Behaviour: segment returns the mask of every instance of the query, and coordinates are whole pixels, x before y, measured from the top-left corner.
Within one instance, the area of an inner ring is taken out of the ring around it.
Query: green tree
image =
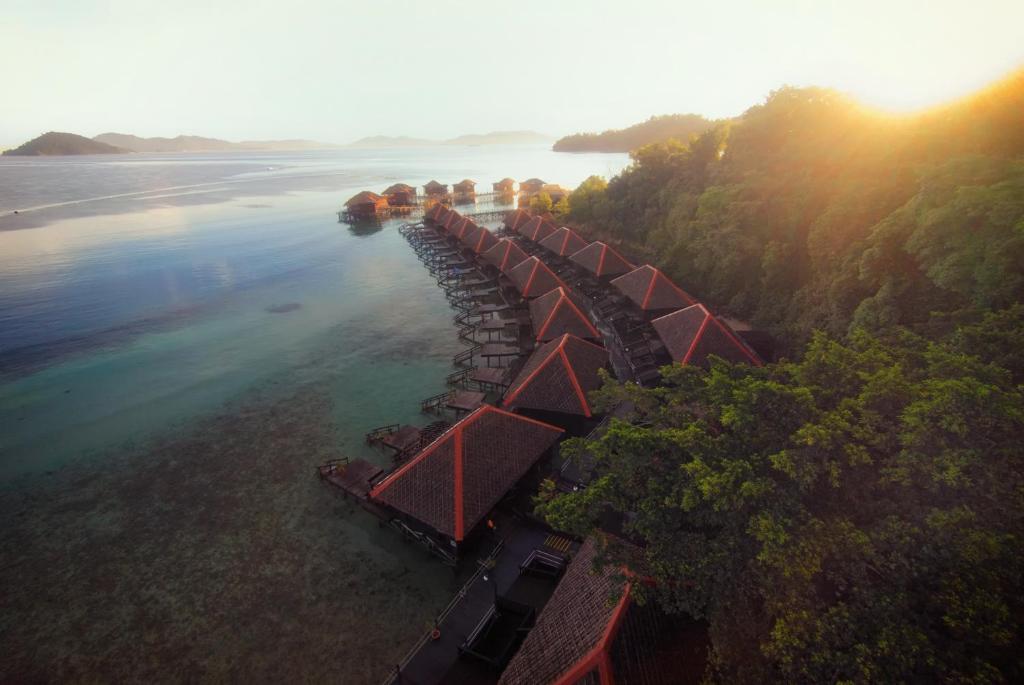
[[[550,212],[553,207],[552,199],[547,192],[541,191],[530,200],[530,210],[534,213],[543,213]]]

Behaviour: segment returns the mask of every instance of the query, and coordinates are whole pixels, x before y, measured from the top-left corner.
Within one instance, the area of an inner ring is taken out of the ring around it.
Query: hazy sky
[[[1024,65],[1024,0],[860,0],[851,2],[722,0],[718,2],[507,0],[501,2],[256,0],[242,2],[115,0],[0,0],[0,143],[16,144],[50,129],[93,135],[111,130],[149,136],[191,133],[232,139],[309,138],[342,143],[370,134],[440,137],[493,130],[532,129],[555,135],[629,125],[655,114],[692,111],[714,117],[738,114],[781,84],[834,86],[873,104],[900,109],[919,107],[958,96]]]

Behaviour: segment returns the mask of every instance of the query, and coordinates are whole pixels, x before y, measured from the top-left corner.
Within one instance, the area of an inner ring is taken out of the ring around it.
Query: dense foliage
[[[652,117],[646,121],[623,129],[607,130],[601,133],[582,133],[570,135],[557,140],[553,146],[554,151],[567,152],[627,152],[642,146],[671,139],[687,141],[693,136],[703,133],[713,126],[713,122],[695,114],[677,114]]]
[[[1024,463],[1024,73],[969,101],[905,120],[880,117],[829,91],[784,88],[731,124],[717,127],[687,145],[673,141],[639,149],[630,168],[609,182],[590,178],[570,196],[570,219],[648,252],[689,291],[781,335],[790,359],[757,368],[715,362],[710,369],[666,367],[663,386],[652,390],[609,382],[594,397],[597,407],[621,409],[599,438],[569,441],[564,449],[596,463],[598,476],[588,488],[564,496],[544,489],[538,507],[554,525],[586,535],[599,528],[631,539],[638,547],[610,545],[606,555],[651,582],[636,585],[643,598],[708,621],[712,640],[712,678],[725,682],[1010,682],[1024,680]]]
[[[129,150],[71,133],[57,132],[52,131],[41,135],[15,148],[4,151],[2,155],[17,156],[72,155],[81,154],[113,154],[131,152]]]

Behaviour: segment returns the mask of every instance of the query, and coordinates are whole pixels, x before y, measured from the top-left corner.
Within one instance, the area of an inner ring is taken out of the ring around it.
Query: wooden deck
[[[467,390],[455,390],[451,395],[445,406],[450,409],[460,412],[469,412],[479,407],[484,403],[486,396],[484,392],[471,391]]]
[[[319,468],[319,474],[322,479],[360,500],[366,500],[374,481],[383,473],[383,469],[362,459],[356,459],[345,463],[344,461],[325,464]]]
[[[403,452],[419,442],[421,435],[421,429],[415,426],[406,425],[400,427],[397,431],[383,436],[379,439],[380,443],[400,453]]]

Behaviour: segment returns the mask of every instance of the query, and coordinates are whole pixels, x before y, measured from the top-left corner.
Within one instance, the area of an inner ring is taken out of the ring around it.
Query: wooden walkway
[[[328,463],[319,467],[319,474],[322,479],[339,488],[344,492],[360,500],[365,501],[375,481],[383,473],[383,469],[362,459],[357,459],[350,461],[346,459]]]

